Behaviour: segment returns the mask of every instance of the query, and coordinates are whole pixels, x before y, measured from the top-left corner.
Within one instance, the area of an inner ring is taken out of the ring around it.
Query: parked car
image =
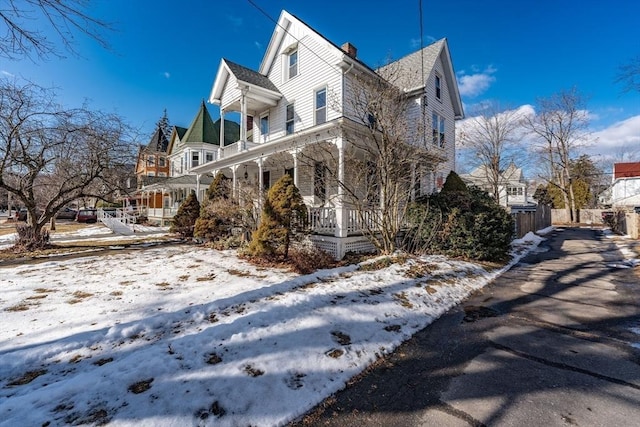
[[[66,207],[60,210],[56,215],[56,219],[64,219],[75,220],[77,215],[77,211],[73,209]]]
[[[79,210],[76,217],[76,221],[78,222],[89,223],[93,223],[97,222],[97,210],[93,208],[84,208]]]

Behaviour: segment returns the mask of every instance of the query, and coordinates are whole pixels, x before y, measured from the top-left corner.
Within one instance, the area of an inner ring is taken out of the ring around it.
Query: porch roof
[[[247,96],[248,108],[255,111],[261,110],[267,107],[274,107],[282,97],[282,95],[276,86],[266,76],[248,68],[223,58],[221,61],[210,97],[209,102],[218,105],[223,109],[227,110],[236,111],[240,111],[240,99],[243,89]],[[225,96],[231,101],[226,101],[225,105],[221,104],[226,92],[231,92],[231,96]],[[237,86],[229,85],[228,82],[236,80]]]
[[[327,122],[321,125],[314,126],[304,130],[269,142],[258,144],[242,151],[237,152],[231,155],[201,165],[191,169],[191,173],[197,173],[201,174],[208,173],[228,167],[241,164],[248,161],[252,161],[278,153],[294,150],[310,144],[331,139],[337,136],[336,130],[346,123],[351,123],[342,118],[338,118]]]
[[[183,188],[194,189],[197,187],[197,175],[185,175],[167,178],[165,180],[145,186],[137,192],[161,191],[169,189]],[[200,176],[200,186],[208,186],[213,181],[213,177],[209,175],[204,174]]]

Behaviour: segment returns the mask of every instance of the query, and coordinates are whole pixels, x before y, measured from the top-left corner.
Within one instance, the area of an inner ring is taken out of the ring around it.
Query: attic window
[[[440,100],[441,98],[441,78],[439,75],[435,75],[435,94],[436,98]]]
[[[290,79],[298,75],[298,50],[296,49],[294,50],[287,54],[287,73],[288,79]]]

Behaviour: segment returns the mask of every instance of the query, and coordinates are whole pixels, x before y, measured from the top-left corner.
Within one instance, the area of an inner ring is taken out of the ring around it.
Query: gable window
[[[293,104],[289,104],[286,108],[286,123],[285,121],[286,134],[292,134],[294,131],[294,116],[295,118],[294,110],[294,106]]]
[[[196,151],[193,151],[191,154],[191,167],[193,168],[198,166],[199,164],[199,160],[200,156],[199,155],[200,153]]]
[[[290,52],[287,57],[288,69],[288,78],[290,79],[298,75],[298,53],[297,49]]]
[[[326,88],[322,88],[315,92],[315,125],[321,124],[326,122],[326,115],[327,117],[326,108]]]
[[[435,75],[435,95],[437,99],[441,99],[441,78],[439,75]]]
[[[266,114],[260,117],[260,132],[263,137],[269,134],[269,116],[270,115]]]
[[[443,148],[445,147],[445,121],[444,117],[440,116],[440,115],[434,112],[432,115],[432,141],[433,145]]]
[[[314,167],[314,196],[320,199],[321,202],[324,203],[326,199],[326,167],[324,162],[315,162]]]

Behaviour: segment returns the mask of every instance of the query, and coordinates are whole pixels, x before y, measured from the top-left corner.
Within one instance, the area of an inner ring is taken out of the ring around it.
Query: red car
[[[93,208],[83,208],[78,211],[76,219],[77,222],[92,223],[98,222],[97,221],[97,210]]]

